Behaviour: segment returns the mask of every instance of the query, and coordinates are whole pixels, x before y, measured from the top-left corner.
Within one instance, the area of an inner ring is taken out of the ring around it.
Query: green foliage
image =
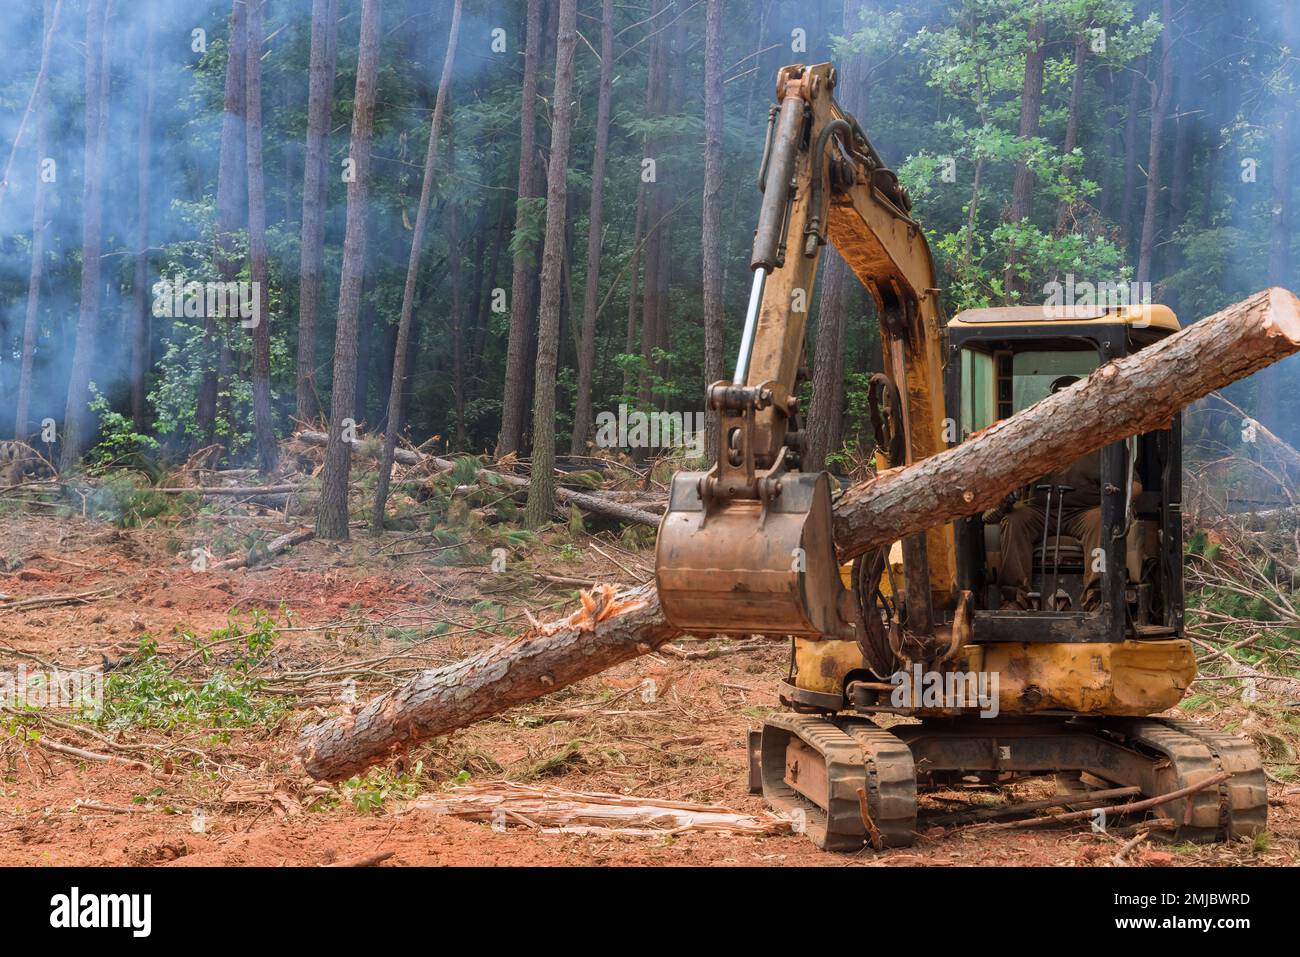
[[[385,769],[373,768],[363,776],[353,776],[338,787],[345,800],[351,803],[358,813],[368,813],[380,811],[390,799],[412,800],[425,790],[426,785],[422,761],[418,761],[409,772],[393,773]]]
[[[254,673],[267,661],[273,649],[276,631],[273,620],[264,611],[254,611],[251,623],[232,621],[227,628],[213,632],[205,644],[190,634],[187,638],[198,645],[198,657],[207,664],[214,654],[227,653],[230,659],[200,683],[177,676],[174,665],[159,656],[155,639],[142,638],[127,664],[109,673],[105,682],[103,708],[97,719],[100,725],[107,728],[139,727],[227,729],[245,727],[265,727],[274,723],[284,710],[279,702],[262,694],[264,680]],[[220,653],[215,643],[222,642]]]
[[[140,527],[150,520],[174,513],[180,506],[193,504],[198,498],[191,494],[171,495],[158,492],[141,482],[139,477],[131,472],[116,471],[106,475],[95,488],[85,503],[87,513],[123,528]]]
[[[92,396],[89,407],[99,420],[100,440],[88,455],[88,462],[93,469],[102,470],[110,467],[137,463],[147,455],[158,450],[159,444],[153,437],[136,432],[133,422],[126,416],[110,407],[107,400],[92,381],[88,387]]]

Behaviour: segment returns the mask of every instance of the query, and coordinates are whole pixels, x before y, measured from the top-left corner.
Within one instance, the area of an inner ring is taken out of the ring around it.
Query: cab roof
[[[1072,325],[1108,324],[1121,323],[1138,328],[1153,328],[1175,333],[1181,327],[1171,308],[1160,304],[1133,304],[1114,307],[1094,306],[1034,305],[996,307],[964,310],[948,321],[948,327],[966,328],[1036,324],[1068,323]]]

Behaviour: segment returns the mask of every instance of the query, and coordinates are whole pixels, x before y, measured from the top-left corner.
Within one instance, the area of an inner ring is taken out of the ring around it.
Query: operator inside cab
[[[999,525],[1001,549],[1000,583],[1003,610],[1032,609],[1031,584],[1034,574],[1034,549],[1041,545],[1040,565],[1050,561],[1050,540],[1066,536],[1077,539],[1082,547],[1083,586],[1080,603],[1084,611],[1093,611],[1100,605],[1101,487],[1101,451],[1080,457],[1063,469],[1032,484],[1028,496],[1017,500],[1014,496],[983,516],[986,523]],[[1062,375],[1052,381],[1049,392],[1055,393],[1080,381],[1080,375]],[[1063,594],[1041,597],[1042,607],[1057,606],[1066,598]],[[1134,480],[1134,495],[1141,491],[1140,483]]]

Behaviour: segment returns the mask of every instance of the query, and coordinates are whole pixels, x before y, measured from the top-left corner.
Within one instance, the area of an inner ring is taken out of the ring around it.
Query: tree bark
[[[214,256],[218,272],[223,282],[235,281],[239,270],[235,234],[243,223],[247,205],[243,193],[246,153],[245,137],[246,101],[246,3],[242,0],[232,0],[232,10],[229,20],[229,40],[223,99],[223,118],[218,167]],[[204,366],[196,407],[196,446],[210,444],[215,436],[221,374],[228,361],[226,338],[217,316],[205,316],[202,355]]]
[[[330,439],[326,454],[316,529],[317,536],[327,541],[348,539],[348,484],[351,446],[344,441],[344,420],[354,416],[357,349],[357,325],[365,263],[369,198],[369,169],[377,80],[382,0],[363,0],[350,153],[353,175],[348,184],[347,219],[342,263],[331,398]]]
[[[70,472],[76,467],[94,430],[90,419],[88,401],[92,358],[96,354],[100,307],[104,164],[108,101],[107,93],[109,52],[105,42],[106,22],[106,0],[88,0],[86,11],[85,124],[82,223],[82,262],[79,314],[65,410],[60,458],[60,471]]]
[[[129,326],[130,358],[131,412],[136,431],[143,433],[146,428],[146,376],[149,365],[150,323],[151,303],[148,280],[151,186],[151,173],[153,165],[152,121],[154,104],[155,14],[152,0],[142,0],[140,7],[145,34],[143,55],[144,73],[142,84],[138,147],[136,249],[133,280],[133,294]]]
[[[32,240],[28,291],[24,321],[15,417],[14,438],[19,441],[26,441],[29,422],[29,411],[39,314],[40,288],[43,276],[44,262],[46,184],[41,166],[48,151],[49,128],[47,110],[48,97],[43,81],[38,81],[34,94],[32,107],[36,129],[36,153]],[[51,7],[52,0],[45,0],[43,12],[43,61],[47,61],[56,22]],[[55,3],[54,10],[58,9],[60,3]]]
[[[400,314],[389,394],[387,419],[375,495],[371,515],[371,533],[377,535],[383,532],[383,520],[389,489],[392,458],[401,424],[401,416],[392,413],[400,408],[407,371],[406,361],[423,240],[426,229],[441,128],[451,81],[463,5],[462,0],[454,0],[446,52],[431,120],[419,201],[412,237]],[[449,255],[459,257],[460,249],[453,243]]]
[[[1025,68],[1018,133],[1021,149],[1027,149],[1030,141],[1037,137],[1039,129],[1045,58],[1045,20],[1040,5],[1036,3],[1034,16],[1028,31],[1025,53]],[[1027,160],[1022,159],[1017,162],[1008,221],[1013,224],[1020,224],[1032,215],[1034,175]],[[1020,258],[1018,248],[1013,248],[1009,255],[1004,277],[1004,287],[1008,302],[1018,301],[1013,293],[1025,293],[1024,283],[1015,270]]]
[[[1173,60],[1172,51],[1172,0],[1162,0],[1161,63],[1157,84],[1152,90],[1152,105],[1148,155],[1147,182],[1136,278],[1140,288],[1151,279],[1158,205],[1162,186],[1161,160],[1164,127],[1171,93]]]
[[[299,285],[299,310],[296,388],[296,417],[303,422],[314,421],[320,410],[315,380],[316,364],[316,329],[321,299],[324,239],[324,216],[327,193],[328,138],[336,69],[337,0],[313,0],[310,56]]]
[[[842,439],[844,357],[848,312],[863,301],[858,281],[837,251],[829,246],[824,252],[818,303],[817,325],[812,367],[812,392],[805,423],[807,438],[807,468],[814,471],[824,468],[826,457],[840,449]],[[869,66],[864,55],[857,54],[844,59],[835,95],[845,108],[861,121],[869,98]],[[846,36],[861,29],[871,16],[870,5],[863,0],[845,3],[843,26]]]
[[[602,0],[601,59],[596,125],[596,136],[593,159],[587,254],[587,270],[584,289],[582,328],[578,354],[578,380],[573,429],[570,450],[573,455],[586,454],[586,443],[593,419],[593,388],[601,248],[602,248],[604,185],[609,136],[613,63],[613,0]]]
[[[248,0],[246,50],[246,141],[248,180],[248,243],[251,281],[258,305],[256,324],[252,328],[253,357],[252,378],[254,429],[260,470],[264,473],[272,473],[278,461],[278,445],[274,430],[271,391],[271,346],[269,304],[265,185],[262,149],[261,60],[264,39],[263,18],[265,0]]]
[[[724,378],[725,316],[722,267],[722,161],[724,90],[722,54],[722,28],[723,0],[709,0],[706,14],[704,116],[705,141],[702,228],[702,268],[704,327],[704,388]],[[705,421],[706,461],[713,462],[717,456],[717,411],[708,408]]]
[[[633,248],[630,263],[628,301],[623,354],[629,356],[636,355],[638,325],[637,320],[640,290],[639,283],[646,212],[646,196],[645,183],[640,183],[638,190],[638,196],[634,223]],[[631,366],[625,366],[623,380],[623,393],[630,396],[636,388],[635,376]]]
[[[447,667],[423,672],[411,681],[371,701],[361,711],[307,727],[298,742],[298,755],[308,773],[319,779],[343,779],[419,743],[491,716],[653,650],[676,634],[663,618],[654,589],[647,587],[612,598],[603,595],[594,613],[584,613],[574,623],[551,630],[545,626]]]
[[[923,530],[980,511],[1002,500],[1009,492],[1108,443],[1165,425],[1183,405],[1300,349],[1300,301],[1289,291],[1274,288],[1260,292],[1134,355],[1108,363],[1085,380],[913,466],[893,469],[852,489],[836,503],[834,535],[841,559],[853,557]],[[531,628],[526,634],[459,662],[424,672],[351,713],[303,729],[296,755],[313,778],[344,778],[416,744],[542,696],[658,647],[675,634],[662,615],[655,594],[648,587],[617,595],[607,586],[586,594],[582,608],[563,621]]]
[[[640,339],[642,367],[638,385],[638,400],[647,409],[653,405],[653,378],[656,372],[655,349],[660,342],[659,323],[663,311],[661,301],[665,273],[660,259],[667,254],[665,239],[668,228],[659,164],[663,159],[662,152],[663,136],[645,137],[645,158],[655,162],[653,179],[641,181],[645,192],[647,221],[654,224],[649,232],[645,249]],[[646,117],[659,118],[665,111],[668,66],[667,43],[663,33],[660,29],[652,38],[647,70]],[[651,17],[658,17],[667,5],[667,0],[651,0]],[[646,448],[632,449],[635,460],[642,461],[647,453]]]
[[[536,369],[534,389],[533,440],[532,466],[525,519],[530,528],[538,528],[550,520],[554,508],[555,414],[555,392],[558,349],[567,202],[567,171],[572,123],[572,109],[576,39],[576,0],[559,0],[551,146],[548,165],[547,210],[542,262]]]
[[[1143,57],[1141,63],[1134,65],[1127,104],[1124,133],[1123,185],[1120,202],[1119,224],[1120,232],[1128,247],[1131,262],[1134,197],[1136,193],[1138,165],[1137,161],[1138,131],[1140,92],[1145,79],[1143,71],[1149,58]]]
[[[531,243],[524,242],[522,234],[528,223],[528,201],[535,196],[535,119],[538,88],[537,71],[542,39],[541,0],[528,0],[525,57],[522,88],[520,149],[510,306],[510,317],[503,389],[502,418],[496,453],[499,457],[520,450],[526,402],[526,370],[532,335],[532,275],[534,252]]]

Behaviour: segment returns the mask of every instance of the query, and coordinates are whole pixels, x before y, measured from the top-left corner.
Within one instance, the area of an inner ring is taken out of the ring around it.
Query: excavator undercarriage
[[[710,471],[676,474],[657,541],[656,584],[664,614],[677,629],[702,634],[782,634],[792,636],[791,666],[777,711],[750,737],[751,788],[778,810],[798,816],[819,848],[841,851],[907,846],[918,832],[918,792],[1055,775],[1072,802],[1086,803],[1090,788],[1155,798],[1194,789],[1153,808],[1176,840],[1204,842],[1252,837],[1266,826],[1267,793],[1258,754],[1247,739],[1156,715],[1177,705],[1196,673],[1195,655],[1183,632],[1179,425],[1102,451],[1101,544],[1091,554],[1062,534],[1059,503],[1054,539],[1047,514],[1033,569],[1052,584],[1030,592],[1024,608],[1002,607],[998,528],[977,518],[931,529],[843,566],[832,536],[832,503],[839,481],[805,465],[805,430],[798,394],[804,377],[805,329],[821,246],[832,243],[868,291],[880,321],[883,371],[872,376],[870,394],[878,470],[912,464],[1019,410],[1044,380],[1126,354],[1178,329],[1177,321],[1164,306],[1130,314],[1101,310],[1064,323],[1047,320],[1036,306],[971,311],[944,322],[933,261],[907,192],[833,94],[837,74],[830,64],[788,66],[780,72],[759,177],[763,195],[751,262],[754,279],[734,375],[708,387],[718,457]],[[900,699],[896,695],[911,674],[949,679],[995,676],[987,694]],[[1102,568],[1087,611],[1074,606],[1094,583],[1087,564]]]

